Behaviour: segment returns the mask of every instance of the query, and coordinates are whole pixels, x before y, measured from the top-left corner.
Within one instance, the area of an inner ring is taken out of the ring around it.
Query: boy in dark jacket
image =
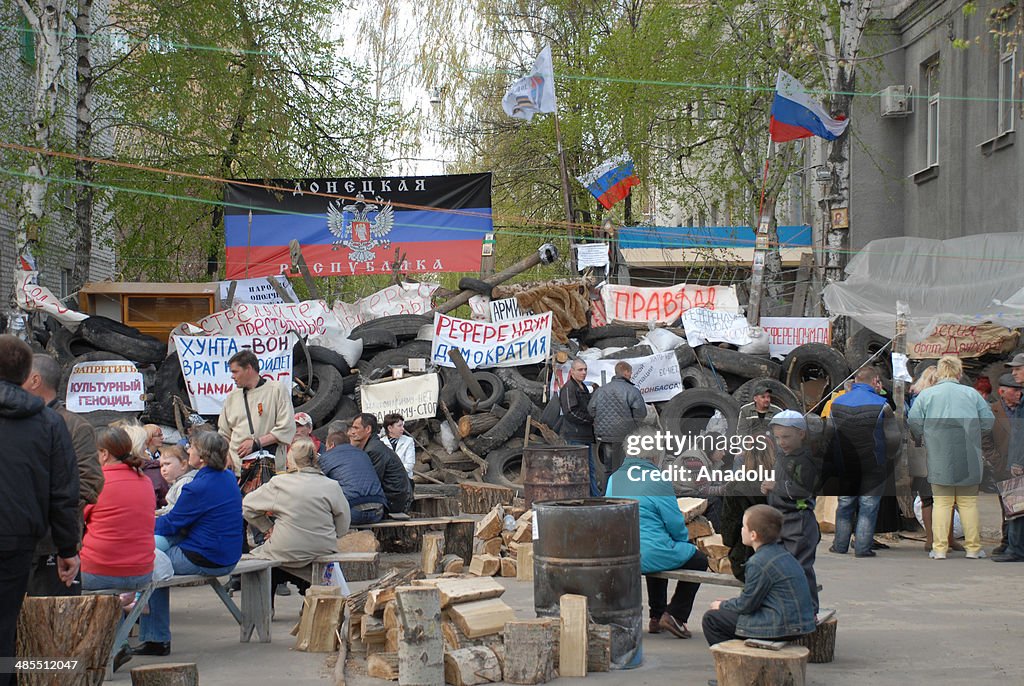
[[[746,564],[746,580],[742,593],[737,598],[714,601],[702,621],[703,631],[709,646],[736,638],[753,638],[767,640],[787,640],[815,631],[815,613],[804,575],[798,562],[779,542],[783,523],[782,513],[767,505],[754,505],[743,516],[742,541],[756,551]]]
[[[820,532],[814,512],[815,504],[815,490],[819,477],[820,469],[807,444],[807,422],[798,411],[786,410],[775,415],[770,424],[778,448],[775,467],[775,480],[762,483],[762,491],[768,495],[768,504],[784,515],[780,541],[801,565],[806,576],[815,614],[819,608],[816,577],[814,567],[816,548],[820,540]]]

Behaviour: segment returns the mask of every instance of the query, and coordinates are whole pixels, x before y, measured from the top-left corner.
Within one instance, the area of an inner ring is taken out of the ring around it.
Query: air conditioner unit
[[[879,94],[881,117],[886,118],[907,116],[913,112],[912,91],[912,86],[896,85],[885,87]]]

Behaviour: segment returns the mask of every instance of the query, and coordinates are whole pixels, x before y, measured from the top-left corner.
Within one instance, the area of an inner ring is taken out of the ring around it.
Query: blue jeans
[[[599,497],[603,495],[599,489],[593,451],[593,444],[575,440],[567,440],[566,442],[571,445],[587,446],[588,450],[589,485],[591,497]]]
[[[113,576],[92,574],[83,572],[81,576],[82,589],[88,591],[109,589],[125,591],[142,589],[150,583],[152,578],[152,573],[135,576]]]
[[[142,642],[152,642],[169,643],[171,639],[170,624],[169,588],[159,588],[152,593],[149,603],[149,614],[141,615],[139,637]],[[206,568],[197,566],[185,556],[184,552],[176,544],[165,551],[171,561],[176,575],[192,575],[221,576],[229,574],[234,568],[236,564],[215,568]]]
[[[833,545],[835,552],[845,553],[849,550],[851,536],[854,532],[853,518],[855,510],[858,510],[855,533],[856,533],[855,552],[862,555],[870,551],[872,547],[877,517],[881,502],[881,496],[864,496],[839,496],[836,513],[835,536]]]
[[[1019,517],[1006,522],[1007,528],[1007,547],[1005,552],[1020,558],[1024,558],[1024,517]]]

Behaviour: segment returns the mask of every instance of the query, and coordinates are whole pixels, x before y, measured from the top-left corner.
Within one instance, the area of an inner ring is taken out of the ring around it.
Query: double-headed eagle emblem
[[[354,204],[340,205],[341,201],[335,200],[328,204],[327,221],[330,232],[339,239],[333,243],[333,250],[337,250],[339,245],[343,245],[351,251],[349,259],[355,262],[370,262],[374,260],[376,247],[390,247],[390,241],[386,237],[394,227],[394,211],[391,204],[378,197],[375,202],[366,203],[363,194],[357,194]],[[375,212],[377,216],[370,222],[369,215]]]

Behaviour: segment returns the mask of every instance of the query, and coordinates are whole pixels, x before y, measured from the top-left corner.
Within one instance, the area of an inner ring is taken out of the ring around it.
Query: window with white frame
[[[1004,20],[1001,24],[998,37],[999,57],[998,71],[997,136],[1014,130],[1014,101],[1016,97],[1016,40],[1010,20]]]
[[[923,77],[927,98],[925,136],[925,167],[930,168],[939,164],[940,118],[939,62],[937,58],[923,66]]]

